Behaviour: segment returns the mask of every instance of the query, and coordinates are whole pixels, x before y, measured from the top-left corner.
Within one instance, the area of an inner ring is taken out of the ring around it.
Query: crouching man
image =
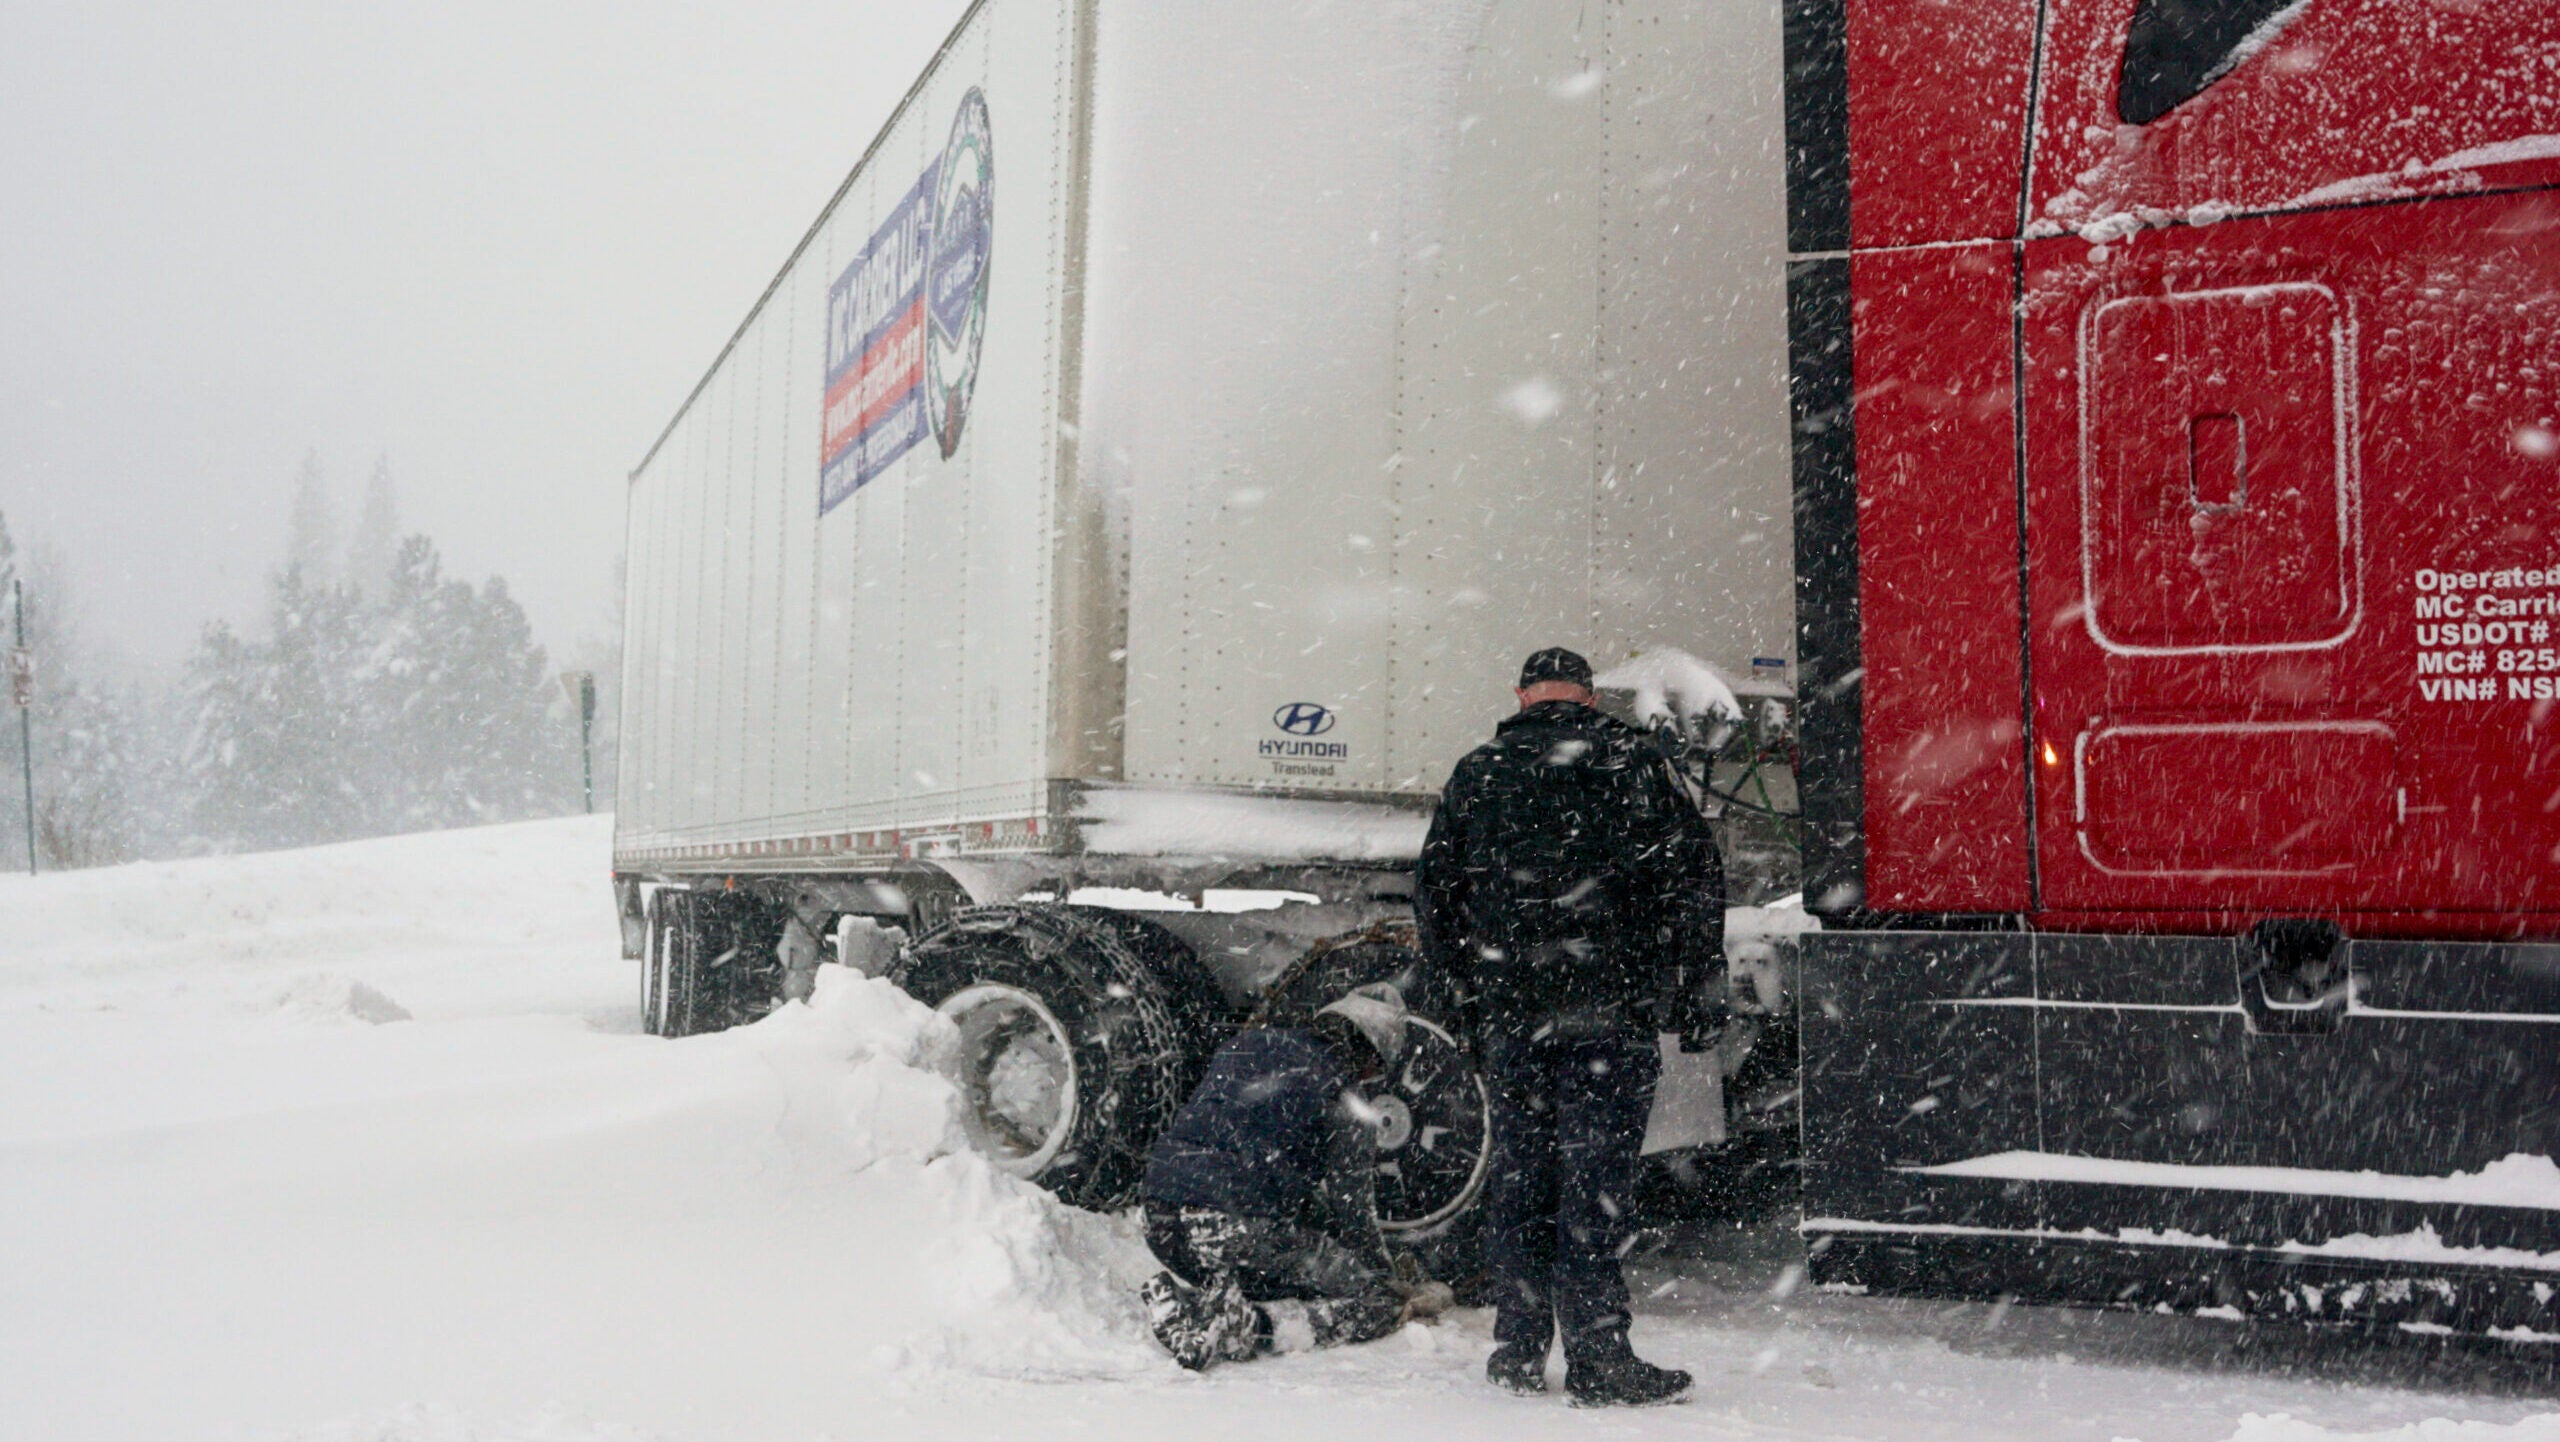
[[[1165,1267],[1143,1290],[1153,1332],[1180,1364],[1192,1370],[1261,1354],[1369,1341],[1448,1306],[1450,1289],[1390,1264],[1374,1213],[1375,1128],[1358,1086],[1391,1070],[1403,1052],[1407,1008],[1392,985],[1362,987],[1320,1009],[1305,1024],[1250,1027],[1220,1049],[1195,1093],[1151,1150],[1142,1193],[1148,1245]]]

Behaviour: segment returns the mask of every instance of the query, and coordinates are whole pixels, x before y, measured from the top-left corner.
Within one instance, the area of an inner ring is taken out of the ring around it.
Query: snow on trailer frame
[[[2560,1332],[2560,959],[2544,637],[2450,631],[2484,592],[2510,632],[2545,609],[2559,524],[2560,10],[2327,0],[1994,0],[1952,12],[1917,0],[1796,0],[1789,5],[1790,253],[1807,896],[1829,928],[1802,948],[1806,1232],[1814,1278],[1839,1287],[2038,1298],[2544,1338]]]
[[[1397,1102],[1416,1120],[1382,1196],[1407,1240],[1462,1250],[1483,1165],[1483,1093],[1455,1055],[1409,945],[1409,866],[1440,779],[1505,709],[1520,656],[1561,641],[1608,665],[1676,650],[1780,693],[1792,662],[1778,5],[1672,0],[1584,7],[1539,0],[1449,0],[1301,24],[1290,14],[1154,0],[980,0],[632,478],[617,875],[651,1029],[679,1034],[755,1015],[816,955],[883,970],[955,1018],[980,1145],[1075,1201],[1115,1202],[1212,1042],[1253,1008],[1285,1008],[1384,974],[1415,983],[1422,1015]],[[1688,1058],[1655,1136],[1685,1146],[1725,1133],[1715,1075]],[[1308,902],[1213,911],[1212,889]],[[1131,910],[1129,891],[1180,892],[1184,910]],[[1251,54],[1263,87],[1201,58]]]

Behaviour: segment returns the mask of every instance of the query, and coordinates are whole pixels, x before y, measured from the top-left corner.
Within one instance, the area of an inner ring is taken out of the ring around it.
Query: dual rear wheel
[[[1085,1207],[1110,1208],[1135,1200],[1147,1149],[1184,1103],[1209,1058],[1238,1025],[1209,977],[1178,937],[1138,915],[1081,907],[1005,906],[970,910],[911,946],[899,982],[958,1026],[965,1127],[979,1148],[1003,1167]],[[1463,1277],[1477,1270],[1477,1213],[1490,1158],[1487,1095],[1466,1053],[1441,1020],[1449,1011],[1425,980],[1409,929],[1388,927],[1319,946],[1265,992],[1253,1024],[1297,1024],[1355,985],[1397,981],[1413,1006],[1404,1057],[1366,1093],[1380,1120],[1375,1198],[1390,1247],[1416,1251],[1434,1274]]]
[[[1085,906],[1005,905],[966,909],[908,946],[892,979],[957,1027],[964,1127],[974,1146],[1000,1167],[1087,1209],[1113,1209],[1135,1201],[1149,1148],[1185,1102],[1212,1054],[1243,1022],[1183,940],[1140,915]],[[1367,1093],[1380,1118],[1376,1199],[1391,1248],[1416,1251],[1437,1275],[1465,1276],[1475,1270],[1476,1215],[1490,1158],[1487,1093],[1445,1021],[1447,1006],[1425,981],[1409,928],[1385,927],[1320,945],[1265,991],[1252,1022],[1291,1025],[1358,984],[1397,981],[1413,1007],[1404,1058]],[[677,1038],[737,1025],[769,1009],[779,986],[772,954],[780,919],[746,893],[660,888],[648,900],[642,1006],[650,1034]]]

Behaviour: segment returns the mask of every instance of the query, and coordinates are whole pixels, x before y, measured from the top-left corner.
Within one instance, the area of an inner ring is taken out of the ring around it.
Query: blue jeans
[[[1661,1059],[1651,1036],[1619,1032],[1594,1037],[1492,1040],[1486,1047],[1486,1073],[1492,1095],[1491,1136],[1493,1155],[1487,1190],[1487,1259],[1499,1309],[1494,1336],[1503,1348],[1544,1355],[1559,1328],[1569,1364],[1628,1356],[1629,1299],[1619,1257],[1632,1230],[1633,1186]]]

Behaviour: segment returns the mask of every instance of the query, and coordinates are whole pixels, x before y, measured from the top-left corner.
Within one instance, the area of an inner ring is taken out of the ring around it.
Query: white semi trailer
[[[1518,661],[1540,645],[1572,644],[1606,669],[1642,654],[1695,656],[1768,696],[1784,695],[1793,657],[1781,18],[1776,0],[1458,0],[1324,11],[1151,0],[979,0],[632,475],[616,873],[652,1030],[679,1034],[756,1015],[816,956],[886,970],[961,1024],[974,1133],[1001,1162],[1088,1204],[1118,1201],[1209,1046],[1255,1006],[1410,967],[1408,870],[1442,778],[1505,710]],[[1482,1094],[1437,1029],[1423,980],[1421,1045],[1391,1086],[1382,1209],[1411,1238],[1460,1232],[1483,1171]],[[1722,1136],[1705,1083],[1668,1088],[1659,1141]]]

